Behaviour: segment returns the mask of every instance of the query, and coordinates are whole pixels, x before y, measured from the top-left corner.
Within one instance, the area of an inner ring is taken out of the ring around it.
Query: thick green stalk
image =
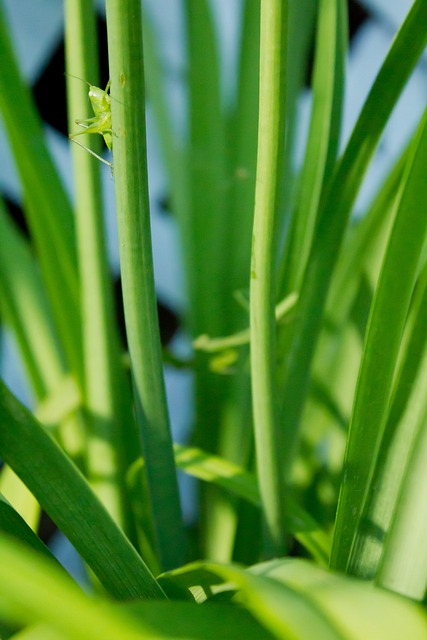
[[[184,541],[178,490],[165,390],[154,283],[149,208],[146,151],[143,54],[141,8],[140,0],[106,0],[112,104],[114,171],[116,187],[116,202],[125,316],[133,381],[137,420],[141,428],[154,526],[162,569],[180,565],[184,560]]]
[[[107,277],[103,237],[101,192],[98,165],[95,159],[76,145],[72,145],[76,191],[75,202],[78,242],[79,268],[82,282],[81,293],[83,345],[84,351],[84,396],[87,421],[90,426],[87,441],[87,468],[88,478],[96,492],[117,522],[123,524],[120,495],[116,480],[116,458],[112,444],[114,437],[114,417],[111,360],[109,356],[109,329],[112,315],[111,304],[106,295]],[[91,84],[98,84],[95,19],[90,0],[67,0],[65,4],[66,46],[66,59],[68,72],[76,77],[88,79]],[[75,118],[87,118],[92,116],[88,101],[86,84],[81,85],[75,78],[67,76],[69,131],[75,131]],[[84,142],[92,147],[93,135]],[[99,152],[99,143],[95,150]]]
[[[284,137],[284,82],[286,55],[287,2],[280,0],[262,0],[261,5],[260,77],[259,128],[250,289],[251,370],[255,437],[258,474],[269,543],[273,552],[285,551],[284,490],[279,452],[279,440],[277,415],[277,393],[275,381],[275,365],[274,266],[276,251],[276,214],[279,197],[280,171],[282,166]]]
[[[121,465],[120,443],[129,439],[129,433],[134,425],[129,407],[126,417],[120,415],[119,396],[126,383],[124,372],[120,370],[120,355],[115,327],[111,287],[109,276],[104,233],[99,162],[88,153],[76,145],[72,145],[75,182],[75,203],[79,270],[81,277],[81,300],[84,359],[84,405],[87,428],[87,471],[88,479],[99,497],[114,518],[126,530],[122,488],[126,471]],[[74,120],[92,117],[93,113],[88,98],[88,86],[76,78],[87,79],[91,84],[98,85],[96,18],[92,0],[65,0],[66,48],[67,77],[69,129],[73,132],[78,128]],[[86,137],[84,144],[99,154],[101,137],[92,135]]]

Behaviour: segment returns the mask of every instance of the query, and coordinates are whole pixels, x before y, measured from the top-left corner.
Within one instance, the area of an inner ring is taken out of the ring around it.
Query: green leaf
[[[70,577],[40,556],[6,537],[0,536],[0,619],[14,623],[24,624],[39,623],[45,624],[53,631],[48,633],[47,638],[63,638],[67,640],[138,640],[144,638],[157,640],[162,637],[141,620],[137,623],[124,615],[118,610],[113,610],[110,602],[101,599],[89,598]]]
[[[416,640],[424,640],[427,632],[427,617],[423,609],[405,599],[352,578],[335,575],[306,561],[288,558],[257,565],[247,570],[231,565],[221,565],[208,562],[195,563],[159,577],[166,589],[173,585],[177,588],[190,589],[201,601],[217,593],[238,591],[233,600],[239,602],[253,614],[275,637],[287,640],[291,638],[312,638],[328,640],[365,640],[370,637],[379,640],[400,640],[403,636]]]
[[[79,471],[54,441],[10,392],[4,384],[0,382],[0,456],[15,472],[27,486],[42,506],[75,547],[92,569],[106,589],[117,598],[123,599],[135,597],[162,598],[163,594],[156,581],[140,557],[100,503]]]
[[[137,602],[120,605],[120,609],[130,616],[142,621],[162,635],[178,638],[197,640],[216,640],[220,638],[243,638],[247,640],[270,640],[274,637],[254,618],[242,607],[219,603],[199,605],[192,603],[168,601],[163,603],[159,602],[153,603]]]
[[[326,571],[304,560],[290,558],[282,560],[275,560],[250,568],[251,572],[276,580],[301,594],[339,629],[339,637],[354,640],[379,639],[390,640],[398,640],[403,637],[422,640],[427,635],[427,617],[423,608],[380,588],[375,588],[372,584]]]
[[[262,577],[252,575],[247,571],[231,565],[218,565],[206,562],[193,564],[165,575],[165,581],[175,582],[184,588],[191,589],[202,600],[221,590],[226,590],[232,593],[237,589],[237,598],[259,621],[266,628],[277,638],[289,639],[310,637],[315,631],[316,639],[323,640],[343,640],[335,628],[310,601],[305,595],[289,589],[277,581]]]
[[[23,188],[26,214],[39,259],[42,273],[52,310],[69,364],[74,372],[81,376],[81,346],[79,306],[79,288],[76,259],[73,216],[69,201],[47,149],[41,124],[28,90],[20,75],[9,38],[9,29],[0,7],[0,67],[4,70],[0,76],[0,110],[12,148]]]

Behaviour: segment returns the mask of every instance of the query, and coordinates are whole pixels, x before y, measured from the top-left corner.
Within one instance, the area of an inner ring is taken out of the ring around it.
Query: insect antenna
[[[86,84],[90,87],[91,85],[90,83],[82,78],[79,77],[68,72],[64,72],[64,75],[71,77],[75,79],[77,79],[82,82]]]

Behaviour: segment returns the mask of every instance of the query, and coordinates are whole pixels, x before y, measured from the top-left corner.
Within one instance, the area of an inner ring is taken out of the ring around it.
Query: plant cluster
[[[92,0],[64,0],[69,134],[85,133],[88,150],[72,144],[76,202],[71,205],[47,147],[38,114],[16,63],[2,1],[0,5],[0,110],[19,174],[29,239],[23,237],[0,200],[0,308],[2,324],[14,334],[35,399],[31,412],[0,382],[0,635],[17,640],[97,640],[253,638],[349,640],[427,638],[426,594],[427,456],[427,355],[425,333],[427,310],[427,110],[361,218],[353,219],[354,204],[391,113],[427,44],[427,2],[415,0],[393,41],[344,149],[340,147],[348,21],[346,0],[246,0],[242,2],[239,62],[234,100],[224,101],[216,30],[208,0],[183,0],[182,9],[186,31],[187,131],[178,133],[173,126],[156,32],[140,0],[106,0],[110,80],[105,91],[100,90],[94,7]],[[172,212],[180,233],[188,302],[182,321],[193,341],[194,355],[187,363],[161,349],[152,261],[145,122],[146,92],[154,114],[167,177]],[[116,320],[104,236],[99,157],[103,136],[112,155],[127,345],[122,345]],[[164,363],[192,368],[194,379],[194,417],[189,445],[172,442],[163,371]],[[90,595],[67,574],[38,535],[41,512],[45,512],[79,552],[88,570]],[[314,41],[311,118],[302,166],[294,166],[298,107]],[[198,523],[183,523],[176,470],[199,478]]]

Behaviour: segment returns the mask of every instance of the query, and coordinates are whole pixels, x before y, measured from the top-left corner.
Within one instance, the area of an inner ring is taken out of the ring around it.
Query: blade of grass
[[[363,514],[363,525],[356,541],[351,570],[357,573],[362,571],[365,577],[374,578],[381,561],[385,542],[385,534],[389,529],[393,514],[400,502],[399,493],[412,465],[407,463],[423,415],[425,393],[424,389],[425,331],[425,320],[427,312],[427,270],[425,265],[416,286],[399,354],[399,361],[394,378],[391,406],[375,467],[374,477],[371,484],[377,489],[369,496]]]
[[[258,147],[250,289],[251,375],[257,469],[265,520],[267,525],[268,545],[273,553],[283,552],[286,547],[284,515],[284,488],[282,480],[282,462],[278,455],[279,449],[277,402],[275,372],[274,261],[276,253],[276,219],[280,187],[279,178],[283,160],[286,51],[287,3],[280,0],[264,0],[261,4],[260,76]]]
[[[116,191],[116,202],[125,318],[133,381],[137,421],[141,429],[154,527],[161,567],[182,565],[185,549],[181,513],[162,366],[162,361],[154,282],[150,226],[146,153],[143,55],[141,9],[139,0],[131,0],[125,4],[115,0],[110,0],[106,3],[112,102],[113,150]]]
[[[425,325],[427,310],[427,269],[425,264],[418,280],[412,302],[399,355],[398,371],[395,375],[392,402],[375,468],[375,473],[372,483],[377,489],[368,499],[363,516],[364,525],[357,541],[357,550],[353,555],[353,564],[356,568],[363,567],[363,574],[374,578],[378,568],[377,581],[382,585],[382,565],[388,565],[386,570],[389,574],[385,586],[420,599],[425,579],[423,561],[423,549],[416,548],[418,541],[413,537],[419,526],[419,517],[414,523],[407,516],[405,537],[411,542],[405,552],[396,547],[396,533],[385,533],[394,530],[393,513],[401,529],[403,515],[408,507],[413,508],[413,502],[423,500],[422,490],[419,495],[407,487],[417,478],[419,489],[425,485],[419,470],[415,471],[419,462],[417,458],[423,447],[422,433],[425,423],[426,376]],[[399,567],[395,577],[390,569],[393,563]],[[395,548],[389,556],[389,544]],[[403,545],[402,534],[397,545]],[[420,517],[423,511],[420,507],[418,513]],[[402,498],[402,492],[406,492],[406,496]]]
[[[45,510],[83,557],[107,590],[118,599],[141,598],[163,598],[162,591],[143,561],[96,497],[83,477],[71,461],[24,407],[10,392],[4,384],[0,382],[0,456],[15,472],[27,486]]]
[[[369,494],[374,489],[371,485],[374,469],[385,427],[400,344],[427,231],[427,221],[423,204],[427,199],[425,176],[425,162],[427,155],[427,110],[412,144],[396,206],[397,212],[371,311],[357,387],[344,465],[344,472],[337,515],[331,566],[343,570],[352,570],[363,575],[364,566],[359,567],[356,558],[350,553],[358,547],[357,538],[360,533],[362,512]]]
[[[427,40],[427,7],[423,0],[416,0],[397,35],[376,79],[351,136],[350,140],[329,184],[323,202],[297,308],[298,321],[289,328],[289,350],[284,356],[280,383],[283,388],[282,407],[283,440],[286,444],[284,465],[285,473],[289,474],[297,446],[299,424],[304,403],[309,387],[311,364],[322,321],[324,307],[333,271],[349,216],[360,186],[384,127],[409,76],[425,47]]]
[[[331,419],[335,424],[336,437],[333,439],[337,446],[339,440],[341,453],[334,456],[333,468],[337,471],[341,470],[343,453],[345,445],[343,427],[347,427],[350,418],[363,344],[363,334],[356,328],[353,310],[357,299],[361,300],[361,292],[368,287],[370,292],[375,286],[378,279],[378,269],[377,262],[382,259],[393,220],[395,198],[407,157],[407,150],[405,150],[368,210],[361,220],[356,222],[349,230],[333,276],[327,303],[324,327],[317,346],[313,363],[312,380],[309,403],[304,412],[302,430],[304,438],[310,440],[312,446],[319,452],[319,438],[322,437],[331,444]],[[320,387],[327,391],[327,396],[322,398],[312,392]],[[322,454],[320,464],[328,459],[332,462],[330,457],[326,458]],[[370,304],[372,296],[368,295],[365,303]],[[334,407],[338,409],[338,413],[330,414]],[[366,317],[370,307],[363,311]],[[329,399],[329,405],[324,404]]]
[[[28,90],[20,76],[9,38],[8,28],[3,10],[0,6],[0,66],[3,71],[0,75],[0,108],[22,183],[27,219],[36,248],[44,281],[53,313],[68,362],[73,371],[81,380],[81,344],[77,271],[75,247],[73,217],[69,202],[45,144],[42,128]]]
[[[334,273],[328,297],[324,323],[314,358],[309,396],[304,411],[301,429],[302,437],[301,453],[306,460],[306,473],[311,474],[311,483],[308,478],[303,482],[309,491],[303,491],[309,501],[308,508],[325,525],[333,526],[346,440],[346,433],[351,413],[362,351],[365,326],[379,269],[377,263],[383,257],[394,215],[394,203],[402,175],[404,163],[407,157],[406,149],[361,221],[356,221],[349,230]],[[329,485],[327,494],[325,490],[325,481]],[[363,323],[356,319],[363,315]]]

